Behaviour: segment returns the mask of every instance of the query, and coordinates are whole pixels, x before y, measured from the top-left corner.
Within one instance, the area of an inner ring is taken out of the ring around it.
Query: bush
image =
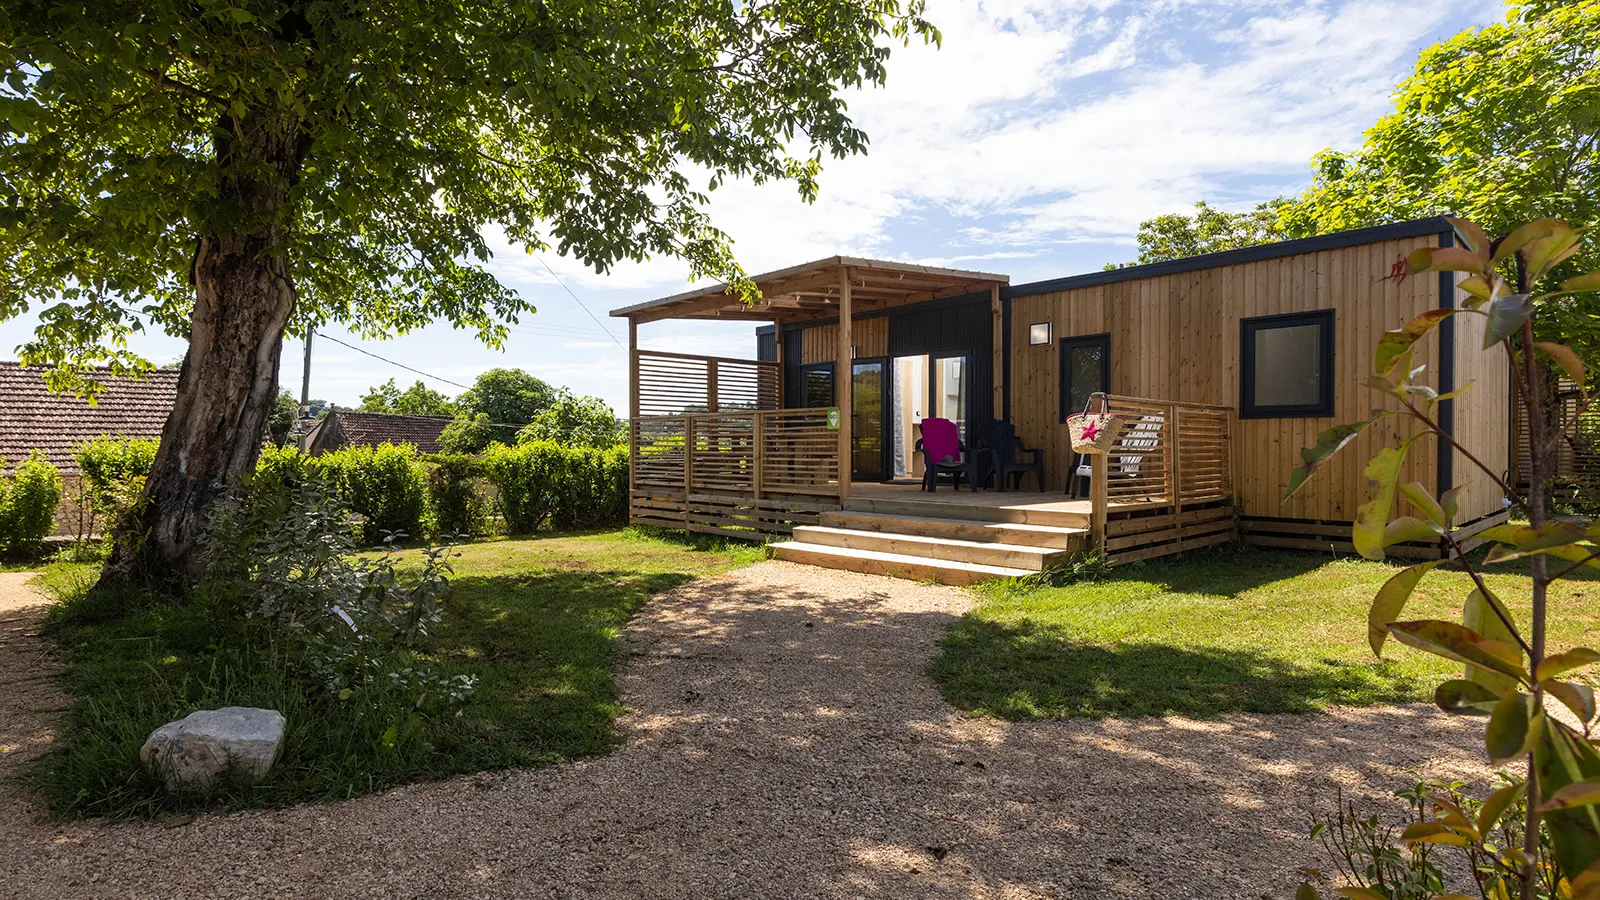
[[[155,439],[117,438],[102,436],[78,446],[75,459],[82,477],[82,505],[87,508],[87,522],[81,538],[96,530],[97,524],[108,536],[112,526],[139,502],[143,495],[144,484],[151,471],[159,444]]]
[[[485,465],[480,458],[463,454],[441,454],[431,458],[428,479],[429,503],[436,533],[447,535],[478,535],[487,533],[493,505],[486,490]]]
[[[364,517],[363,540],[369,544],[379,543],[387,533],[420,536],[423,532],[423,519],[426,508],[427,480],[425,469],[414,445],[385,443],[375,447],[349,447],[312,459],[309,464],[328,477],[337,488],[350,511]]]
[[[62,493],[62,480],[56,467],[45,460],[37,450],[9,476],[0,476],[0,550],[17,555],[32,554],[38,551],[43,540],[53,529],[55,515]],[[5,462],[0,459],[0,469],[4,468]]]
[[[625,524],[627,515],[628,451],[625,447],[604,450],[565,447],[550,441],[535,441],[511,447],[493,444],[485,455],[487,475],[498,491],[500,507],[511,533],[530,533],[547,525],[558,528],[589,527]]]

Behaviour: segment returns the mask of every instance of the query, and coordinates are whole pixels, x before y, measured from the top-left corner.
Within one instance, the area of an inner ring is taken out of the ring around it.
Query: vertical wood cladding
[[[1012,298],[1012,417],[1026,443],[1044,448],[1051,489],[1062,489],[1071,454],[1057,399],[1060,338],[1111,333],[1111,391],[1123,396],[1238,406],[1240,401],[1240,318],[1328,309],[1335,310],[1335,413],[1332,417],[1246,419],[1238,423],[1233,452],[1237,492],[1246,516],[1349,521],[1368,496],[1363,467],[1373,452],[1416,434],[1416,426],[1397,417],[1380,422],[1328,464],[1295,497],[1283,499],[1283,491],[1301,450],[1334,424],[1361,420],[1375,407],[1396,405],[1394,401],[1365,387],[1376,342],[1383,332],[1441,304],[1438,278],[1383,279],[1395,261],[1417,247],[1438,245],[1434,234]],[[1482,317],[1461,316],[1455,333],[1455,384],[1478,383],[1456,407],[1456,434],[1491,466],[1506,465],[1507,373],[1501,355],[1481,351]],[[1491,482],[1457,455],[1454,484],[1465,486],[1464,519],[1499,511]],[[1431,437],[1414,444],[1402,479],[1435,488],[1439,460]],[[1028,325],[1047,321],[1055,326],[1051,346],[1029,346]],[[1439,371],[1440,341],[1432,337],[1416,360],[1428,365],[1426,381]]]

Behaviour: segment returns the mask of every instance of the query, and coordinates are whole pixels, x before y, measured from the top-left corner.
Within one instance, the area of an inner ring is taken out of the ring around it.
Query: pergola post
[[[850,267],[841,267],[839,271],[840,282],[838,340],[834,380],[836,405],[839,411],[838,450],[838,476],[839,498],[841,502],[849,498],[851,463],[852,387],[853,365],[852,348],[853,344],[851,282]]]
[[[992,371],[991,378],[993,387],[992,408],[992,418],[999,420],[1007,420],[1007,411],[1004,407],[1004,396],[1006,383],[1004,344],[1004,317],[999,283],[991,284],[992,340]]]
[[[639,414],[641,406],[639,392],[640,373],[637,340],[637,320],[630,316],[628,322],[629,384],[629,405],[630,453],[629,479],[630,501],[636,486],[638,459]]]

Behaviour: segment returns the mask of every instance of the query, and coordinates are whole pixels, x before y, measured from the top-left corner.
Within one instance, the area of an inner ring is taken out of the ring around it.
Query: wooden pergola
[[[836,402],[838,406],[837,494],[840,501],[848,498],[850,481],[851,415],[850,377],[854,347],[853,320],[864,313],[940,299],[982,292],[989,293],[993,315],[994,390],[997,399],[1003,390],[1001,287],[1010,281],[1006,275],[852,257],[836,256],[751,277],[762,299],[747,305],[725,284],[716,284],[611,311],[611,316],[628,318],[630,359],[630,419],[640,420],[640,355],[637,336],[638,325],[669,319],[749,321],[772,322],[779,327],[777,368],[780,375],[776,406],[782,407],[781,373],[784,365],[781,326],[786,323],[836,318],[839,322],[835,368]]]

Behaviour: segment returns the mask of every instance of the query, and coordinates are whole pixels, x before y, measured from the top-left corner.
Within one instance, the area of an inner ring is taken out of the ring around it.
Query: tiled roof
[[[102,386],[94,404],[71,394],[53,394],[46,388],[41,367],[25,367],[13,362],[0,362],[0,458],[13,465],[28,457],[32,450],[38,449],[66,475],[78,474],[73,455],[78,445],[99,436],[159,438],[173,405],[179,373],[172,369],[155,370],[142,380],[96,372],[90,376]]]
[[[329,417],[337,417],[342,446],[363,445],[375,446],[384,442],[415,444],[421,453],[440,453],[439,438],[443,430],[453,419],[446,417],[359,412],[337,409],[329,413]]]

